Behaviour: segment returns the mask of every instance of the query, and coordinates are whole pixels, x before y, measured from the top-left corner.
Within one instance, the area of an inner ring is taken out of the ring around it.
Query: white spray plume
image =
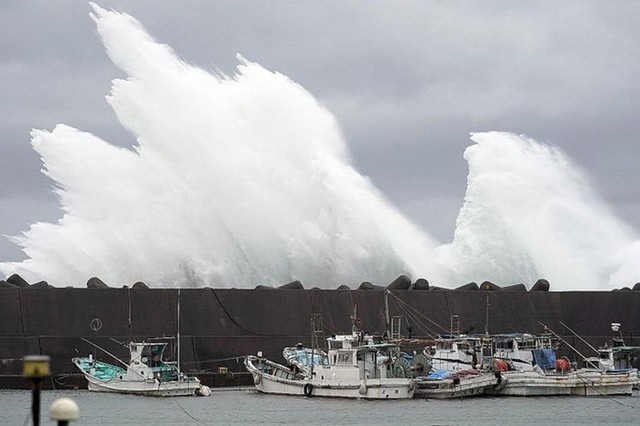
[[[633,242],[633,231],[613,215],[602,200],[591,190],[585,174],[559,150],[526,137],[502,132],[474,133],[471,138],[476,144],[467,148],[464,155],[469,164],[468,185],[463,206],[459,214],[453,243],[439,248],[441,259],[460,282],[486,277],[495,282],[508,284],[531,283],[542,277],[564,290],[609,288],[613,274],[625,263],[620,259],[621,251]]]
[[[29,280],[45,279],[55,285],[82,285],[93,275],[112,285],[130,284],[140,279],[154,286],[197,285],[251,287],[260,284],[281,284],[297,279],[308,285],[358,284],[362,279],[384,284],[402,274],[411,274],[418,263],[430,258],[436,244],[389,205],[371,183],[351,167],[346,146],[334,117],[301,87],[282,74],[273,73],[240,57],[236,75],[229,77],[206,72],[179,60],[169,47],[154,42],[134,18],[93,5],[93,17],[111,60],[129,76],[126,80],[115,80],[108,100],[120,122],[138,138],[133,150],[118,148],[94,136],[60,124],[52,132],[33,131],[32,146],[42,157],[46,172],[58,185],[58,192],[65,215],[57,224],[35,224],[23,236],[14,238],[29,257],[26,261],[1,265],[4,273],[17,273]]]

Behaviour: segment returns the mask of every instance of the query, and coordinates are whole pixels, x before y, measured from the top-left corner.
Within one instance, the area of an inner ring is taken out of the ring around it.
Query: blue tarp
[[[430,379],[443,379],[451,375],[454,372],[447,370],[436,370],[432,372],[427,376]]]
[[[531,352],[533,352],[534,364],[545,370],[554,369],[556,368],[556,355],[554,349],[535,349]]]

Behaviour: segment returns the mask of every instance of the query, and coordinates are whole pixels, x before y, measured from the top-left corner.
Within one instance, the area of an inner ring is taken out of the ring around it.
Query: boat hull
[[[635,369],[623,372],[604,372],[596,370],[590,370],[585,369],[576,371],[576,373],[583,385],[575,388],[572,393],[574,395],[586,396],[617,395],[632,395],[634,388],[638,386],[639,381],[637,371]]]
[[[408,399],[413,397],[413,391],[409,390],[408,381],[403,381],[399,383],[390,383],[386,381],[382,383],[378,380],[371,380],[364,383],[352,383],[321,381],[310,380],[306,381],[288,381],[286,380],[278,381],[267,375],[258,375],[257,372],[254,376],[254,382],[257,381],[256,388],[261,392],[270,394],[291,395],[314,397],[327,397],[344,398],[367,399]]]
[[[510,396],[552,396],[567,395],[590,396],[619,395],[631,395],[633,386],[638,383],[637,375],[633,373],[621,374],[609,374],[595,370],[591,371],[580,371],[563,374],[540,374],[534,371],[513,371],[501,373],[502,379],[501,384],[492,390],[488,388],[487,393]]]
[[[105,392],[127,394],[132,394],[146,396],[168,397],[181,396],[194,396],[201,387],[200,381],[194,377],[189,377],[183,380],[160,381],[155,379],[135,380],[126,380],[124,375],[120,375],[107,379],[102,379],[95,376],[85,369],[79,359],[74,359],[73,362],[80,370],[88,382],[88,390],[96,392]]]
[[[321,380],[308,378],[300,375],[296,375],[285,367],[278,369],[272,374],[266,372],[257,367],[250,361],[245,364],[253,377],[255,386],[258,391],[269,394],[290,395],[312,397],[324,397],[366,399],[409,399],[413,397],[415,386],[414,381],[410,379],[393,378],[358,380],[335,380],[327,379]]]
[[[463,377],[458,380],[449,378],[445,379],[422,379],[418,378],[416,381],[416,389],[414,395],[415,398],[431,398],[442,399],[468,397],[482,395],[485,393],[485,389],[493,389],[498,383],[498,378],[493,374],[481,374],[483,375]]]
[[[181,396],[193,396],[200,387],[199,383],[193,382],[157,382],[152,380],[136,382],[115,379],[105,382],[85,374],[88,381],[88,389],[91,391],[141,395],[146,396],[168,397]]]

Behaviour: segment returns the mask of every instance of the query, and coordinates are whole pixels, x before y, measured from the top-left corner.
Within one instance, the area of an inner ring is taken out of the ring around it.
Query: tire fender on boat
[[[495,376],[497,378],[497,382],[494,386],[494,389],[497,391],[501,390],[506,386],[507,382],[507,378],[502,375],[501,373],[497,372],[496,371]]]
[[[313,385],[309,384],[311,383],[306,383],[303,388],[303,392],[306,397],[311,397],[313,393]]]
[[[255,385],[259,385],[261,382],[261,376],[257,374],[255,374],[253,378],[254,382]]]
[[[366,384],[362,383],[359,388],[358,391],[361,395],[365,395],[367,392],[367,388]]]

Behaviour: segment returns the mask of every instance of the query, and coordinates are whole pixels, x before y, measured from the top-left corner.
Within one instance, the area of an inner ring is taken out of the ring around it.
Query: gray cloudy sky
[[[281,72],[302,85],[335,114],[345,134],[355,165],[401,210],[442,242],[450,242],[466,186],[467,164],[462,158],[469,132],[491,130],[513,131],[559,146],[590,175],[594,186],[618,216],[640,230],[640,183],[638,177],[640,119],[640,2],[624,1],[331,1],[228,1],[96,0],[101,7],[118,9],[138,18],[156,40],[170,45],[184,59],[203,68],[233,73],[237,53],[269,69]],[[2,0],[0,4],[0,234],[16,235],[35,221],[55,222],[61,214],[51,190],[52,182],[41,174],[39,156],[31,149],[29,132],[33,128],[51,129],[59,122],[89,131],[115,144],[132,145],[133,139],[121,127],[103,97],[110,91],[111,80],[123,74],[110,62],[99,39],[85,0]],[[24,255],[4,238],[0,242],[0,260],[21,260]]]

